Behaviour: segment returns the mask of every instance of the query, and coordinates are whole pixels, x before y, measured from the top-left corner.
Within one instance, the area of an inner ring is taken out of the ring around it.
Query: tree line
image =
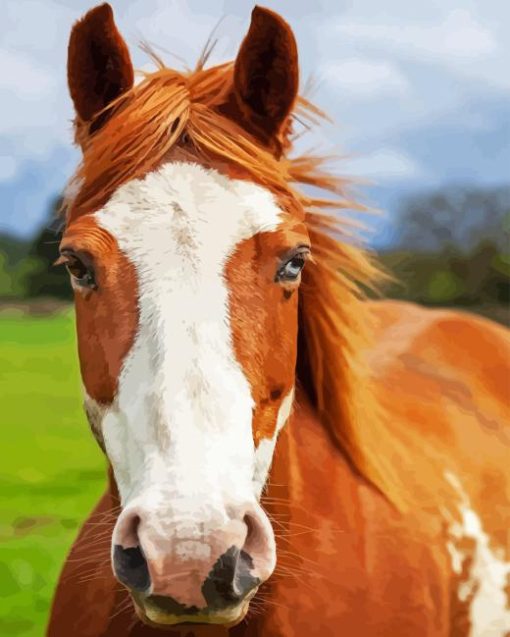
[[[398,233],[393,247],[378,255],[394,280],[385,293],[391,297],[416,301],[428,305],[447,305],[471,308],[495,306],[508,308],[510,300],[510,186],[487,188],[452,187],[416,194],[404,201],[398,210],[394,212]],[[72,295],[65,268],[52,266],[58,256],[59,224],[56,213],[60,206],[60,200],[56,199],[50,211],[48,224],[30,241],[24,241],[8,235],[0,235],[0,299],[31,299],[39,297],[52,297],[60,299],[71,299]]]
[[[399,235],[395,247],[379,256],[389,272],[394,276],[395,282],[389,286],[387,293],[392,297],[411,300],[428,305],[459,306],[469,308],[496,306],[508,307],[510,300],[510,187],[486,188],[450,188],[430,193],[415,195],[404,202],[397,216]]]

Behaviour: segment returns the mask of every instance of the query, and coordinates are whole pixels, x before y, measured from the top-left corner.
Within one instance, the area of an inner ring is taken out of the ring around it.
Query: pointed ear
[[[69,41],[67,70],[69,90],[79,120],[89,122],[115,99],[133,86],[134,76],[133,68],[127,46],[115,25],[111,6],[105,3],[91,10],[73,26]],[[102,117],[92,125],[97,129],[105,121]]]
[[[233,88],[237,104],[243,120],[242,124],[249,132],[257,137],[265,144],[273,146],[284,130],[298,93],[299,80],[297,46],[292,30],[280,16],[270,10],[256,6],[253,10],[249,30],[243,41],[237,56],[234,67]]]

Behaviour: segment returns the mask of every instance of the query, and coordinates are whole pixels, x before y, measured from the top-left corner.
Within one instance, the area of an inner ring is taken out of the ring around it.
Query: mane
[[[244,175],[275,193],[289,211],[304,212],[314,257],[304,270],[299,300],[299,331],[297,379],[307,394],[333,443],[346,458],[356,472],[374,486],[399,508],[406,508],[415,494],[410,494],[402,472],[395,470],[395,458],[407,457],[410,453],[388,427],[388,420],[374,394],[370,372],[364,358],[372,337],[370,310],[361,290],[378,286],[384,276],[369,253],[353,241],[348,224],[339,211],[346,209],[363,209],[347,197],[347,180],[331,175],[325,168],[325,158],[312,155],[289,158],[287,154],[278,159],[220,111],[232,81],[232,62],[204,70],[202,63],[193,72],[181,73],[166,67],[156,58],[157,70],[144,75],[142,81],[113,103],[110,111],[101,114],[101,127],[89,135],[95,122],[77,122],[77,138],[83,149],[83,160],[73,181],[79,185],[77,193],[66,201],[68,220],[99,209],[117,188],[129,180],[142,177],[159,166],[179,148],[207,164],[236,167]],[[315,125],[323,114],[313,105],[301,96],[297,101],[294,115]],[[308,195],[301,186],[311,186],[328,194],[325,198]]]

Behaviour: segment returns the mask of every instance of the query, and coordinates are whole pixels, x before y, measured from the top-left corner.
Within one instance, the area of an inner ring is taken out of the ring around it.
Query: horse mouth
[[[138,618],[144,623],[152,627],[156,627],[187,624],[221,625],[229,629],[241,622],[247,614],[252,594],[235,606],[219,609],[198,609],[194,607],[177,612],[173,611],[171,599],[169,604],[165,598],[151,597],[144,598],[138,595],[133,595],[135,608]]]

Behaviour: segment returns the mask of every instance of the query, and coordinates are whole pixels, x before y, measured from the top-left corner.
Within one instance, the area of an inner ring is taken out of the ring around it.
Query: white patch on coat
[[[266,483],[271,465],[278,436],[291,415],[294,399],[294,388],[292,388],[282,401],[278,413],[276,426],[274,434],[272,438],[264,438],[259,443],[255,453],[255,461],[254,484],[257,496],[259,498]]]
[[[480,518],[472,508],[469,499],[457,477],[450,472],[445,472],[445,477],[458,492],[460,500],[459,509],[460,521],[451,521],[449,531],[451,539],[446,544],[452,560],[452,568],[456,574],[461,574],[465,560],[471,559],[469,578],[460,584],[457,595],[461,601],[466,601],[473,596],[469,611],[471,628],[469,637],[505,637],[510,630],[510,612],[506,588],[510,571],[510,563],[504,559],[504,554],[492,548],[490,538],[484,530]],[[471,540],[470,544],[474,547],[468,556],[458,547],[463,539]]]
[[[179,520],[192,531],[194,519],[219,528],[229,516],[227,510],[242,506],[255,498],[253,483],[255,452],[251,430],[253,402],[249,383],[234,354],[229,318],[228,290],[224,276],[225,265],[239,243],[262,231],[274,231],[281,222],[281,212],[270,192],[250,182],[230,179],[194,164],[176,162],[165,165],[158,171],[123,185],[100,212],[95,214],[98,224],[113,235],[122,251],[135,266],[139,291],[139,327],[132,347],[123,364],[114,401],[103,418],[102,431],[107,451],[113,467],[123,506],[136,500],[146,508],[165,511],[158,534],[167,532],[172,521]]]

